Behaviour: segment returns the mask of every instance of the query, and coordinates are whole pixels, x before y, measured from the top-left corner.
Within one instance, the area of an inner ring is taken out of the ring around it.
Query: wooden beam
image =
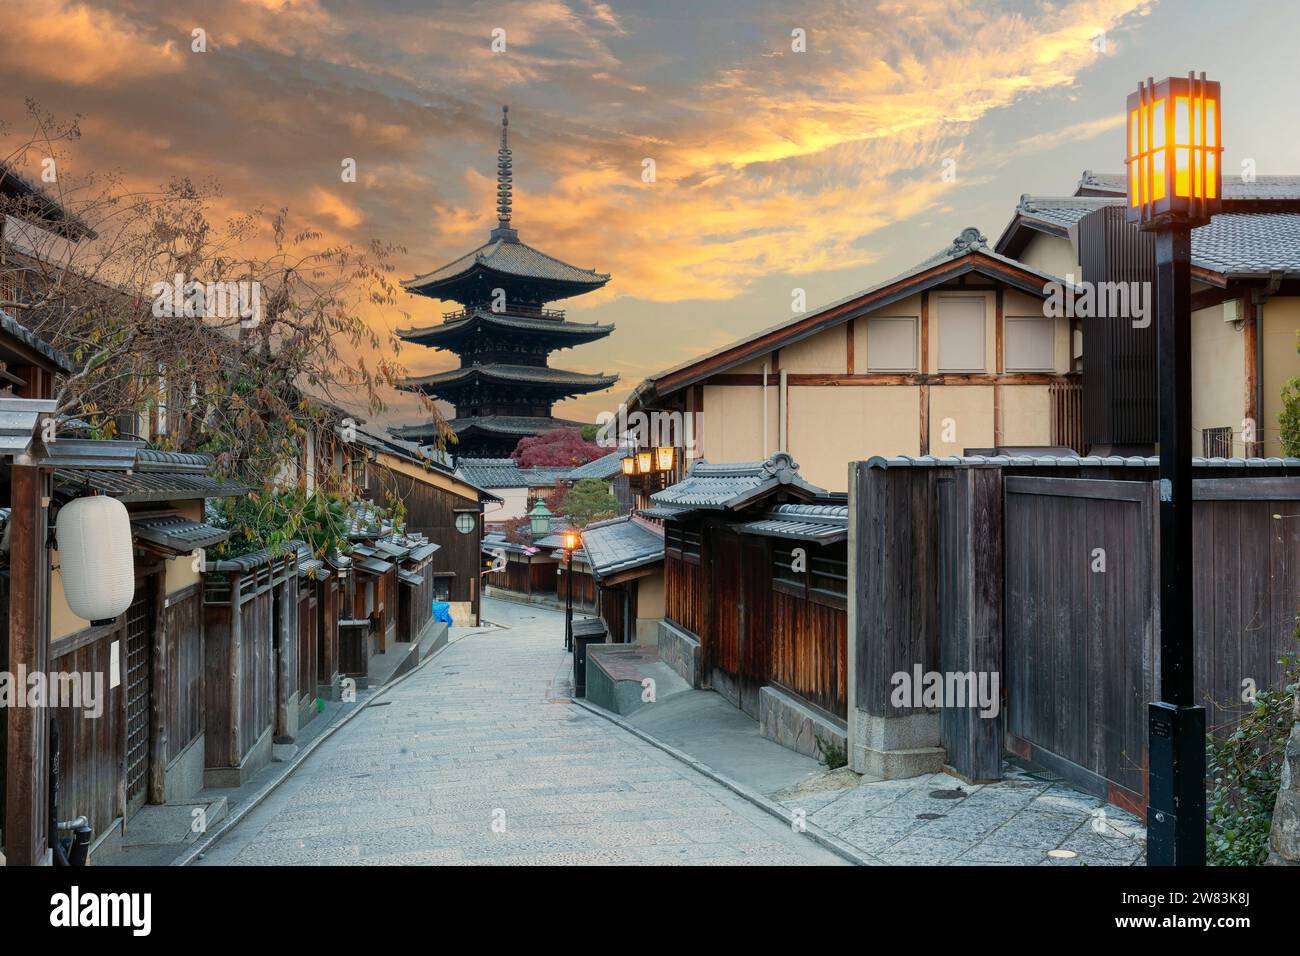
[[[167,798],[165,790],[165,769],[168,751],[167,726],[167,697],[168,679],[167,658],[168,630],[166,588],[166,572],[145,578],[145,586],[152,586],[152,612],[155,626],[151,629],[150,717],[151,727],[149,777],[147,783],[150,802],[165,803]]]
[[[13,465],[11,473],[9,650],[8,667],[12,672],[23,666],[29,674],[48,672],[48,615],[49,553],[45,548],[48,514],[43,500],[49,479],[38,467]],[[44,862],[48,847],[47,829],[48,708],[43,706],[9,708],[7,725],[4,835],[7,864],[37,865]]]
[[[1253,424],[1255,441],[1250,443],[1243,442],[1243,455],[1248,457],[1263,454],[1262,431],[1258,401],[1258,370],[1256,365],[1259,333],[1257,305],[1249,296],[1242,300],[1244,309],[1243,332],[1243,378],[1245,419]]]
[[[846,340],[846,370],[847,374],[854,374],[855,370],[854,339],[854,321],[845,322]]]
[[[1002,379],[1005,371],[1004,354],[1004,290],[998,286],[995,295],[995,369],[997,377],[993,385],[993,431],[995,448],[1003,444],[1002,401]]]

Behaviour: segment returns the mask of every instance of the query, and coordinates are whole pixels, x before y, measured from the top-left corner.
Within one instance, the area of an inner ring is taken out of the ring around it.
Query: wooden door
[[[750,716],[758,718],[758,693],[768,679],[771,641],[770,635],[772,614],[770,561],[766,539],[747,537],[740,546],[738,575],[740,587],[737,601],[740,617],[737,633],[739,641],[738,663],[739,705]]]
[[[152,579],[137,584],[135,597],[126,613],[125,675],[126,743],[126,791],[128,816],[142,806],[146,801],[150,766],[151,738],[151,669],[153,622]]]
[[[712,534],[712,598],[710,635],[708,655],[711,687],[736,706],[740,706],[741,636],[742,625],[740,600],[741,580],[741,548],[739,538],[733,533],[717,530]]]

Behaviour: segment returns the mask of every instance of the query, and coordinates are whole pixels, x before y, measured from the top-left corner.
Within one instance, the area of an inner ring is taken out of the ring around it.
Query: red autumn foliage
[[[511,456],[521,468],[544,466],[579,466],[607,454],[608,450],[594,442],[583,439],[579,430],[575,428],[557,428],[536,436],[522,438]]]

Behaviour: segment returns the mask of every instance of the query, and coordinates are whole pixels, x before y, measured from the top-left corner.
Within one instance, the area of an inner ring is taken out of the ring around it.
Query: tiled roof
[[[397,335],[404,340],[433,344],[437,340],[477,326],[488,325],[507,330],[542,333],[574,339],[596,339],[610,334],[616,326],[593,323],[579,323],[562,320],[509,315],[505,313],[494,313],[489,310],[474,309],[468,317],[446,321],[432,326],[397,330]]]
[[[643,523],[629,516],[589,524],[582,532],[583,545],[589,565],[597,579],[663,561],[664,543],[662,532],[647,523]]]
[[[608,387],[618,381],[618,375],[584,373],[543,366],[492,364],[457,368],[425,376],[407,379],[404,384],[409,387],[431,389],[476,380],[494,383],[516,383],[565,387],[589,390]]]
[[[461,277],[479,268],[491,270],[508,276],[587,285],[594,289],[606,283],[611,276],[573,266],[539,251],[518,240],[503,237],[494,239],[461,257],[433,271],[402,282],[403,288],[418,292]]]
[[[848,504],[810,504],[781,504],[770,510],[760,519],[740,526],[737,530],[746,533],[826,544],[848,540],[849,511]]]
[[[1300,213],[1219,213],[1208,224],[1192,230],[1192,264],[1226,276],[1265,276],[1274,271],[1300,275]]]
[[[144,544],[179,554],[188,553],[197,548],[206,548],[227,540],[229,531],[179,516],[173,515],[135,518],[132,522],[133,537]]]
[[[655,504],[686,508],[716,510],[739,508],[780,487],[796,492],[801,498],[824,495],[825,491],[804,481],[798,474],[798,466],[788,454],[781,452],[764,461],[723,464],[711,464],[702,460],[695,462],[681,481],[650,496]]]
[[[277,564],[292,555],[296,559],[301,560],[302,549],[307,546],[300,540],[294,539],[273,547],[269,546],[240,556],[207,563],[207,571],[244,573],[262,566]]]
[[[1225,175],[1222,182],[1223,197],[1225,201],[1253,201],[1300,200],[1300,175],[1257,175],[1253,182],[1243,182],[1240,177]],[[1125,173],[1096,173],[1085,171],[1077,186],[1078,190],[1090,190],[1098,192],[1107,192],[1117,196],[1127,196],[1127,179]]]
[[[1124,199],[1117,197],[1053,197],[1022,195],[1017,210],[1017,214],[1028,220],[1035,221],[1063,230],[1067,230],[1088,214],[1100,208],[1123,204]]]
[[[566,480],[575,481],[589,478],[604,479],[609,479],[621,474],[621,460],[629,453],[624,449],[618,449],[608,454],[582,465],[577,466],[567,473]]]
[[[212,475],[208,471],[213,460],[208,456],[140,449],[137,453],[135,468],[131,472],[73,468],[56,469],[55,476],[56,485],[88,488],[125,502],[148,502],[216,497],[232,497],[248,493],[250,489],[237,481]]]
[[[72,372],[73,368],[69,359],[47,342],[21,324],[10,314],[0,308],[0,329],[17,339],[43,356],[58,370],[66,374]]]
[[[490,459],[461,459],[455,473],[464,480],[489,489],[544,487],[552,487],[570,471],[567,467],[539,467],[523,469],[511,458]]]

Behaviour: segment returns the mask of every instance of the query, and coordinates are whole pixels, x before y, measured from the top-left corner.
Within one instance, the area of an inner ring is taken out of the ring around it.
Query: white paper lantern
[[[133,601],[135,577],[132,548],[132,534],[129,515],[123,503],[114,498],[103,496],[77,498],[60,508],[56,524],[56,537],[63,588],[68,606],[76,616],[92,622],[108,622],[124,612]]]

